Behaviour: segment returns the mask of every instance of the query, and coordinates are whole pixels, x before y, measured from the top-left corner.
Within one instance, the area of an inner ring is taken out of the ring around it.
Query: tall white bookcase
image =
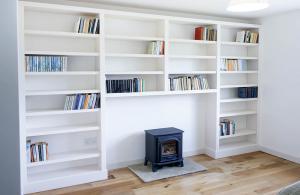
[[[131,97],[185,95],[205,95],[207,103],[205,138],[206,153],[215,158],[233,155],[257,150],[257,110],[258,98],[250,99],[238,99],[235,88],[242,86],[258,86],[258,44],[235,43],[235,36],[237,31],[248,29],[260,30],[258,25],[146,14],[71,6],[28,2],[21,2],[19,7],[20,45],[20,62],[19,66],[20,92],[20,132],[22,181],[25,193],[35,192],[106,179],[107,177],[105,139],[105,113],[107,100],[111,98],[121,98],[124,103]],[[25,72],[24,55],[51,55],[68,56],[68,68],[66,72]],[[64,102],[67,94],[101,93],[101,108],[85,110],[64,110]],[[143,78],[145,83],[145,92],[123,93],[106,93],[106,79],[127,79],[136,77]],[[209,89],[201,90],[177,91],[171,91],[169,78],[176,76],[192,76],[201,75],[207,78],[209,83]],[[35,163],[28,163],[26,157],[26,140],[33,142],[46,141],[49,145],[49,160]],[[100,18],[100,34],[86,34],[74,33],[74,26],[80,16],[90,16]],[[236,72],[226,72],[220,71],[220,62],[221,58],[236,59],[248,59],[248,71]],[[199,26],[211,26],[217,30],[217,41],[202,41],[194,40],[194,29]],[[237,135],[220,137],[219,123],[222,118],[234,118],[237,122]],[[150,41],[165,41],[165,55],[157,55],[147,54],[147,47]]]

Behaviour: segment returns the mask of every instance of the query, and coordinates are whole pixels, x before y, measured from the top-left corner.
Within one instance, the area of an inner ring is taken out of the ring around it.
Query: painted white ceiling
[[[258,18],[279,13],[293,10],[300,9],[300,0],[269,0],[270,7],[264,10],[248,13],[232,13],[225,10],[230,0],[73,0],[76,1],[85,2],[100,3],[110,5],[124,6],[128,7],[141,8],[161,10],[173,11],[177,11],[189,13],[194,14],[208,14],[218,16],[234,17],[245,18]]]

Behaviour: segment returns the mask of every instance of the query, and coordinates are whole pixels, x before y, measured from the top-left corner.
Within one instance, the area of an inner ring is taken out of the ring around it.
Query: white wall
[[[264,151],[269,152],[300,163],[300,90],[300,41],[299,37],[300,27],[300,11],[293,12],[269,17],[262,19],[262,35],[263,39],[262,64],[260,68],[260,83],[261,93],[260,95],[262,99],[261,104],[260,133],[260,143]]]
[[[18,72],[17,33],[17,0],[1,0],[0,7],[0,24],[1,28],[0,39],[0,60],[1,58],[0,67],[1,67],[0,74],[0,89],[1,93],[0,100],[0,109],[1,107],[0,116],[0,194],[7,195],[15,195],[20,194],[20,167],[19,144],[19,136],[18,95]]]

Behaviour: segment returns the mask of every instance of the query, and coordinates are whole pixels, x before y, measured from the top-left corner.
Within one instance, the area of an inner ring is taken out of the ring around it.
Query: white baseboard
[[[116,163],[112,163],[107,165],[108,170],[116,169],[121,168],[128,167],[130,165],[143,163],[144,161],[144,159],[138,159],[130,161],[125,161]],[[205,153],[205,149],[199,149],[199,150],[183,152],[183,157],[187,157],[192,156],[203,154]]]
[[[205,154],[209,156],[210,156],[210,157],[215,159],[217,155],[215,151],[216,150],[214,150],[210,148],[205,148]]]
[[[281,153],[283,152],[276,151],[267,147],[261,146],[260,145],[260,150],[266,153],[282,158],[296,163],[300,164],[300,158],[298,157],[292,156],[287,154]]]

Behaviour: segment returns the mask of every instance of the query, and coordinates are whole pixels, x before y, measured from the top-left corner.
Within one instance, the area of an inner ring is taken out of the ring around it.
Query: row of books
[[[149,43],[148,46],[147,52],[148,54],[159,55],[163,55],[164,53],[164,41],[153,41]]]
[[[200,76],[182,76],[178,77],[170,78],[170,89],[171,91],[182,90],[198,90],[209,89],[208,81],[207,78]]]
[[[219,125],[220,127],[220,136],[233,135],[236,133],[236,125],[234,121],[232,120],[225,119],[221,121]]]
[[[241,98],[257,98],[258,96],[258,87],[239,87],[238,90],[238,97]]]
[[[92,94],[83,94],[69,95],[67,96],[65,101],[64,110],[74,110],[87,109],[91,109],[100,108],[100,95],[99,93],[96,93]]]
[[[249,43],[258,43],[259,34],[257,32],[245,31],[246,30],[237,32],[236,38],[236,42]]]
[[[77,33],[82,33],[95,34],[99,34],[100,30],[100,22],[99,18],[85,17],[80,17],[76,23],[75,26],[74,31]]]
[[[145,91],[145,80],[141,78],[134,78],[132,79],[114,80],[106,80],[106,83],[107,93],[119,93],[136,92],[141,92]]]
[[[212,26],[203,26],[195,28],[195,40],[199,40],[216,41],[217,39],[217,30]]]
[[[221,63],[220,68],[221,71],[246,71],[247,69],[247,60],[241,59],[221,59]]]
[[[67,71],[67,57],[65,56],[40,56],[28,55],[26,56],[25,57],[26,71],[29,72],[60,72]]]
[[[26,145],[27,161],[28,163],[32,162],[36,162],[45,161],[49,159],[48,150],[48,143],[44,142],[39,142],[31,144],[31,141],[29,140],[28,139]]]

